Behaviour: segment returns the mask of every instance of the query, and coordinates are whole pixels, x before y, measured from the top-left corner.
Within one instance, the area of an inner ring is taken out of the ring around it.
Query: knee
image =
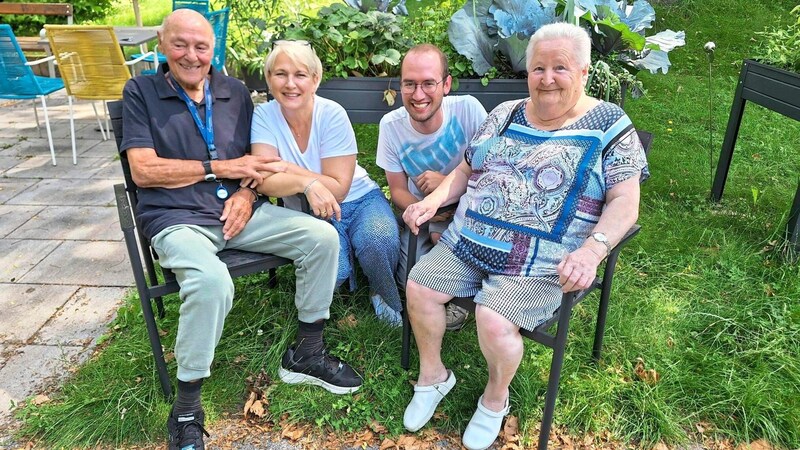
[[[201,307],[216,305],[226,305],[225,308],[229,309],[233,299],[234,293],[234,285],[226,267],[222,263],[222,267],[215,270],[208,268],[199,270],[195,270],[188,274],[181,287],[181,296],[186,301],[190,301],[197,304],[203,303]]]
[[[425,301],[428,296],[426,295],[430,289],[417,283],[409,278],[406,284],[406,304],[409,311],[410,312],[420,309],[425,303]]]
[[[334,256],[338,255],[340,245],[338,232],[336,230],[330,223],[315,219],[316,225],[309,228],[309,238],[315,241],[314,251]]]

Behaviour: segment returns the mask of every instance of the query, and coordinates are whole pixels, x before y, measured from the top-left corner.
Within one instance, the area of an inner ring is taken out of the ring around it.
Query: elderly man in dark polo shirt
[[[249,155],[249,134],[253,107],[248,91],[240,81],[223,75],[211,67],[214,43],[213,29],[203,16],[185,8],[168,15],[159,34],[159,46],[168,59],[155,75],[132,78],[125,86],[123,118],[125,134],[120,151],[127,153],[134,181],[139,185],[139,215],[145,235],[150,239],[163,267],[173,270],[180,285],[181,305],[175,352],[178,368],[178,394],[167,422],[170,449],[202,449],[205,432],[200,396],[201,381],[210,375],[210,367],[234,293],[231,277],[216,253],[225,248],[271,253],[294,260],[296,268],[296,302],[299,322],[296,346],[286,350],[279,374],[284,382],[317,384],[336,394],[352,393],[361,386],[362,379],[351,367],[326,353],[322,337],[324,322],[328,317],[335,281],[339,245],[337,233],[330,224],[298,212],[259,202],[257,193],[248,186],[239,187],[241,180],[262,181],[263,173],[283,171],[283,163],[276,158]]]

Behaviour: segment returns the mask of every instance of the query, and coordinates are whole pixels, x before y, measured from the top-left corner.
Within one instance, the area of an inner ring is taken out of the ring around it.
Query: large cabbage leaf
[[[685,31],[680,31],[676,32],[668,29],[667,30],[660,32],[655,35],[646,37],[646,43],[647,47],[653,48],[654,45],[657,45],[659,50],[666,52],[670,51],[677,47],[685,45]]]
[[[595,30],[592,34],[593,48],[603,55],[608,55],[613,52],[618,52],[631,49],[637,51],[643,50],[646,42],[645,38],[641,35],[632,31],[625,23],[620,21],[618,17],[607,17],[594,23]]]
[[[472,61],[474,71],[479,75],[484,75],[493,65],[495,47],[498,39],[489,36],[488,28],[486,24],[488,13],[492,0],[468,0],[463,7],[452,16],[448,31],[448,35],[451,43],[458,52]]]
[[[508,58],[513,70],[516,72],[527,72],[526,61],[526,50],[530,38],[522,38],[515,34],[509,38],[501,39],[498,43],[498,47]]]
[[[556,1],[545,0],[541,4],[537,1],[523,0],[495,0],[489,8],[490,19],[489,25],[495,24],[498,35],[502,38],[508,38],[516,34],[521,38],[528,38],[542,26],[556,21],[555,9]]]
[[[661,69],[665,75],[666,74],[671,64],[669,60],[667,52],[658,50],[649,49],[642,53],[644,56],[637,59],[630,59],[628,63],[639,69],[646,69],[655,74]]]

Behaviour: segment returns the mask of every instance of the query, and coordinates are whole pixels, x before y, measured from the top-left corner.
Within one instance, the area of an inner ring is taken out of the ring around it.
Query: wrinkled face
[[[573,44],[569,40],[563,39],[556,39],[537,43],[532,58],[528,65],[528,86],[531,99],[537,109],[546,109],[557,112],[570,110],[576,105],[583,92],[588,71],[588,67],[581,68],[575,61]]]
[[[210,71],[211,63],[213,57],[214,41],[213,31],[208,22],[200,18],[191,16],[175,20],[159,35],[159,44],[166,57],[171,74],[178,83],[187,90],[194,90],[201,89],[206,76]]]
[[[404,59],[401,71],[401,94],[405,108],[413,120],[420,123],[425,123],[435,118],[440,109],[443,98],[449,92],[452,80],[450,75],[443,79],[442,75],[444,71],[439,58],[434,52],[415,52]],[[426,83],[437,83],[431,92],[425,92],[422,86]],[[413,91],[408,93],[402,88],[404,84],[409,86],[415,84]]]
[[[313,99],[317,86],[317,76],[311,75],[310,71],[305,65],[297,64],[293,61],[285,54],[280,54],[276,58],[271,71],[268,76],[268,82],[270,91],[273,96],[280,104],[284,109],[299,109],[313,105]]]

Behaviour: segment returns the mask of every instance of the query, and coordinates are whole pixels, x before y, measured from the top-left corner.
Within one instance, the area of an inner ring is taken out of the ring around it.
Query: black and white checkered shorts
[[[422,257],[412,269],[409,278],[419,284],[439,292],[458,297],[474,297],[475,303],[482,305],[496,312],[521,328],[531,330],[552,316],[553,312],[560,306],[562,296],[561,287],[557,275],[550,276],[530,277],[496,275],[490,274],[460,259],[444,243],[439,243],[427,254]]]

